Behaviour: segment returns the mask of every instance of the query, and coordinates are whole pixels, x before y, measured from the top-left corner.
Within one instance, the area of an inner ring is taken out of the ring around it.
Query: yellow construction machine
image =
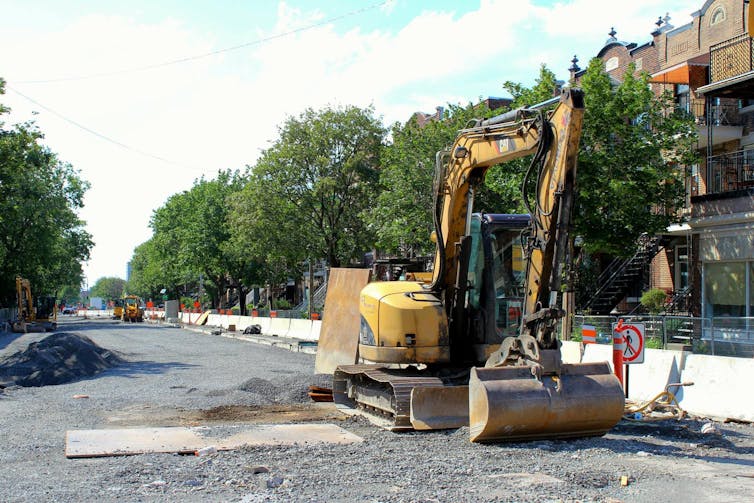
[[[360,322],[358,353],[362,363],[338,366],[334,372],[333,397],[339,407],[365,414],[394,430],[451,428],[469,424],[471,441],[479,442],[602,435],[616,424],[623,414],[624,394],[608,363],[562,363],[558,330],[562,317],[562,280],[570,258],[568,232],[571,223],[577,155],[583,118],[583,93],[578,89],[565,89],[559,97],[533,107],[519,109],[479,122],[460,132],[451,149],[437,154],[435,181],[435,231],[436,253],[431,281],[374,282],[361,289],[359,302]],[[533,157],[524,179],[522,195],[530,216],[472,215],[474,195],[490,167],[529,155]],[[520,246],[512,245],[518,235]]]
[[[30,281],[17,275],[16,280],[17,308],[17,319],[12,324],[12,331],[19,333],[54,331],[57,327],[57,307],[55,297],[49,296],[39,296],[35,298],[32,295]]]
[[[128,295],[123,298],[122,317],[122,321],[139,322],[143,322],[144,311],[140,297],[133,295]]]
[[[123,315],[123,308],[124,304],[123,299],[114,299],[113,302],[113,319],[122,319]]]

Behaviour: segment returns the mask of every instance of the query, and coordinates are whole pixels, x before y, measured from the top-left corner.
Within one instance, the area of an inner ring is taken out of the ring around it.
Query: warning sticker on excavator
[[[612,325],[614,335],[623,337],[623,359],[625,364],[639,364],[644,362],[644,354],[645,324],[626,324],[620,319],[619,322]]]

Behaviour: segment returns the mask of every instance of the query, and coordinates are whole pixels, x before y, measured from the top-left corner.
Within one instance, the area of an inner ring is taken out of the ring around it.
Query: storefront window
[[[745,317],[747,313],[747,305],[750,301],[747,297],[747,265],[752,266],[744,262],[722,262],[718,263],[709,263],[705,264],[704,292],[705,296],[705,317]]]

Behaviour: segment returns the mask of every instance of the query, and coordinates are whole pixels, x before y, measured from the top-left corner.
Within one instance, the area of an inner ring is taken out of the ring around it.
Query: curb
[[[249,335],[236,332],[230,332],[225,329],[218,327],[205,327],[204,329],[185,325],[181,325],[182,329],[205,335],[218,335],[222,337],[228,338],[264,345],[281,348],[293,352],[300,352],[310,354],[316,354],[317,348],[317,342],[265,334],[255,335]],[[214,332],[220,331],[219,335]]]

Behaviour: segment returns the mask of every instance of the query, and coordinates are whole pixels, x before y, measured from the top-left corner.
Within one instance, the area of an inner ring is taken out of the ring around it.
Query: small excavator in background
[[[113,302],[113,319],[122,319],[123,315],[123,306],[124,304],[123,299],[114,299]]]
[[[21,277],[17,275],[16,280],[17,308],[17,319],[12,324],[12,330],[17,333],[38,332],[54,331],[57,327],[57,311],[56,298],[52,296],[43,296],[33,297],[29,280]]]
[[[437,245],[431,281],[372,282],[360,290],[359,307],[358,355],[362,363],[337,366],[333,379],[333,399],[340,408],[367,416],[392,430],[453,428],[468,425],[472,442],[482,442],[603,435],[621,419],[624,407],[623,389],[607,363],[563,363],[557,330],[566,313],[562,307],[562,284],[571,255],[569,233],[575,189],[576,164],[584,110],[581,90],[565,89],[559,98],[480,121],[459,133],[451,149],[437,154],[434,188],[435,199],[433,240]],[[473,215],[474,193],[492,166],[534,154],[524,178],[521,197],[530,214],[524,217],[512,215]],[[515,248],[510,246],[512,231],[520,235],[521,265],[513,268]]]
[[[122,321],[137,322],[143,322],[144,312],[143,304],[141,298],[135,295],[126,295],[123,300],[122,315]]]

